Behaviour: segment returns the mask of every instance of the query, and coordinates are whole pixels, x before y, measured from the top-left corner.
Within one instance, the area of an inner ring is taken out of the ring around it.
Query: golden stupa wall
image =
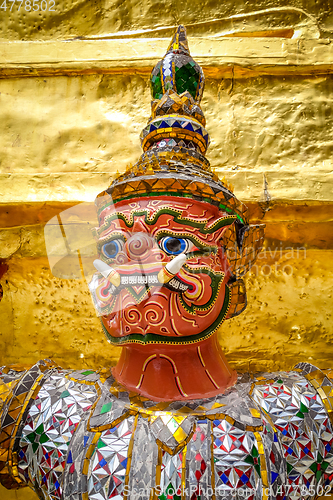
[[[211,144],[207,155],[216,171],[234,185],[235,194],[249,206],[252,220],[266,223],[266,246],[247,280],[249,306],[244,314],[225,323],[220,333],[220,339],[231,365],[241,371],[290,369],[296,361],[309,361],[323,368],[333,365],[333,279],[333,139],[333,60],[332,31],[333,7],[330,2],[276,1],[273,9],[267,0],[204,3],[198,0],[185,1],[180,4],[128,0],[103,2],[44,0],[45,12],[32,12],[16,3],[1,13],[0,58],[0,151],[0,280],[4,296],[0,304],[0,364],[35,362],[48,356],[64,367],[100,367],[116,362],[119,352],[104,339],[84,280],[59,280],[50,273],[43,236],[43,227],[49,219],[78,202],[90,201],[109,184],[113,174],[137,160],[140,154],[139,134],[150,114],[149,74],[153,66],[163,55],[176,25],[181,22],[187,26],[191,54],[203,67],[207,80],[203,103]],[[8,492],[0,487],[0,497],[4,500],[32,500],[36,496],[28,490]]]

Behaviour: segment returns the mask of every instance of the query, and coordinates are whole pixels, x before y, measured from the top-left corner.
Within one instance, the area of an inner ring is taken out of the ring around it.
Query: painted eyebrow
[[[116,230],[112,230],[112,232],[98,239],[98,243],[102,243],[102,244],[115,239],[123,239],[125,242],[128,237],[129,236],[125,233],[127,232]]]
[[[183,232],[179,232],[167,229],[162,228],[157,230],[154,236],[155,240],[158,242],[164,237],[168,236],[176,238],[185,238],[190,240],[193,244],[197,245],[201,248],[212,248],[217,246],[214,242],[208,243],[199,239],[200,238],[191,233],[188,233],[184,231]]]
[[[150,214],[150,210],[146,209],[132,211],[129,218],[121,212],[117,212],[105,217],[105,222],[98,230],[99,235],[104,229],[106,229],[110,222],[116,219],[121,220],[130,228],[134,225],[134,217],[144,216],[146,225],[154,225],[162,215],[166,214],[172,216],[174,221],[181,224],[184,224],[191,227],[197,228],[200,233],[205,234],[211,234],[221,228],[232,224],[237,219],[237,215],[230,215],[223,217],[216,218],[211,224],[208,219],[199,221],[194,218],[182,216],[183,211],[166,207],[163,207],[151,216]]]

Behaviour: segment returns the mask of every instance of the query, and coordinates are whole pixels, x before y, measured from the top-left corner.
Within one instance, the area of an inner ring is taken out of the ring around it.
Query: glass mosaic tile
[[[163,405],[129,393],[115,383],[109,375],[105,382],[101,382],[100,375],[92,370],[77,372],[52,368],[42,373],[38,368],[32,372],[32,378],[38,376],[45,377],[21,427],[18,451],[18,470],[21,480],[39,491],[40,497],[46,500],[60,500],[64,495],[67,500],[122,498],[126,490],[139,491],[142,499],[149,499],[153,490],[161,500],[168,498],[179,499],[182,494],[194,500],[211,498],[211,489],[216,488],[216,498],[241,498],[247,490],[251,500],[262,498],[262,487],[270,487],[268,499],[283,500],[289,498],[296,500],[311,498],[303,492],[332,484],[333,477],[333,438],[332,425],[322,400],[312,383],[299,372],[264,374],[253,383],[250,376],[241,376],[237,384],[223,395],[201,400],[177,401]],[[327,387],[327,393],[333,387],[331,375],[304,365],[300,365],[306,377],[316,377],[318,387]],[[1,375],[3,380],[22,379],[22,373]],[[91,427],[93,417],[99,426]]]

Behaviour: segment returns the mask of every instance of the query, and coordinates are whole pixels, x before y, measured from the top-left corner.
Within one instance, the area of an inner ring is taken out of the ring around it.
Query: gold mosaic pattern
[[[181,433],[178,428],[188,416],[203,418],[210,420],[217,418],[226,419],[232,426],[236,420],[228,415],[224,410],[225,404],[221,402],[224,396],[220,395],[206,400],[190,401],[189,402],[183,401],[182,404],[169,402],[156,402],[154,405],[149,399],[134,392],[128,392],[126,388],[122,386],[115,380],[110,388],[110,392],[121,401],[128,396],[129,402],[124,404],[132,415],[139,413],[144,418],[152,419],[153,422],[157,419],[156,415],[161,418],[162,415],[169,422],[171,418],[176,419],[177,425],[174,430],[179,432],[175,438],[177,443],[180,435],[185,439],[185,434]],[[250,401],[249,412],[253,418],[252,422],[245,425],[246,430],[253,431],[261,431],[262,427],[261,416],[255,404]],[[170,423],[171,428],[175,423]]]
[[[3,407],[6,406],[6,403],[11,396],[12,396],[12,392],[15,387],[18,383],[19,382],[19,378],[6,382],[1,377],[0,382],[0,411],[2,411]],[[12,364],[11,367],[6,367],[2,370],[2,374],[7,374],[10,370],[14,370],[19,372],[23,371],[28,368],[23,368],[23,366],[18,367],[16,364],[14,369]]]
[[[189,442],[193,435],[193,419],[188,419],[187,416],[177,415],[172,412],[163,412],[165,411],[152,414],[149,418],[151,430],[155,437],[157,444],[165,451],[171,455],[174,455],[184,448],[187,443]]]
[[[296,371],[300,371],[305,378],[307,378],[311,384],[316,390],[320,396],[328,414],[333,426],[333,369],[322,370],[318,369],[309,373],[305,373],[300,369],[296,369]]]
[[[44,372],[57,366],[48,360],[41,362],[31,368],[35,373],[31,375],[29,371],[24,372],[22,377],[11,387],[6,400],[6,406],[3,408],[1,418],[0,443],[0,482],[7,488],[12,488],[17,489],[25,485],[19,476],[17,468],[18,461],[17,452],[13,450],[16,438],[17,432],[25,411],[30,401],[35,398],[41,387],[40,383],[44,376]],[[17,368],[22,369],[22,367]]]
[[[181,128],[175,128],[170,127],[166,128],[161,128],[150,133],[143,139],[142,143],[142,147],[144,151],[150,150],[149,149],[157,140],[161,139],[172,138],[183,139],[191,141],[199,147],[201,153],[205,155],[207,148],[207,144],[200,134]]]
[[[221,192],[214,193],[213,189],[207,184],[202,181],[176,178],[162,178],[156,177],[151,178],[143,177],[130,180],[121,184],[117,184],[112,190],[112,198],[116,201],[128,197],[134,198],[137,196],[150,194],[150,193],[158,195],[159,193],[171,196],[182,192],[196,197],[214,201],[218,203],[225,203],[236,212],[239,205],[234,197],[227,200],[222,190]]]
[[[247,304],[247,300],[245,284],[242,279],[238,279],[233,282],[229,282],[228,285],[231,295],[231,300],[230,305],[227,316],[227,319],[239,315],[246,308]]]
[[[268,480],[267,467],[264,448],[261,434],[255,430],[254,435],[255,437],[257,442],[258,450],[260,458],[260,470],[262,482],[263,491],[262,492],[262,500],[266,500],[269,498],[268,491],[269,482]]]
[[[152,115],[150,120],[157,117],[172,114],[179,114],[193,117],[197,120],[205,127],[206,122],[205,118],[201,109],[200,105],[194,101],[193,97],[187,92],[180,95],[172,91],[167,91],[160,100],[153,100],[151,104],[152,110]]]
[[[264,237],[264,231],[265,225],[261,224],[248,226],[239,230],[234,225],[227,227],[223,234],[223,243],[232,274],[238,278],[244,276],[250,269],[254,263],[263,245]]]
[[[196,155],[191,151],[159,151],[154,149],[148,153],[143,153],[135,165],[129,165],[124,173],[116,177],[118,181],[126,180],[130,176],[139,176],[145,174],[154,174],[162,171],[165,164],[168,168],[177,172],[181,172],[181,165],[184,167],[188,165],[192,167],[196,167],[207,172],[210,178],[215,181],[219,181],[219,177],[215,173],[211,171],[208,160],[203,156]]]

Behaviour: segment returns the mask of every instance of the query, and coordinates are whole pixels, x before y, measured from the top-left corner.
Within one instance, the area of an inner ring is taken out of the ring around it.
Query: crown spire
[[[115,202],[136,197],[157,195],[190,197],[214,204],[228,213],[236,215],[240,223],[244,223],[245,208],[229,189],[226,183],[220,181],[216,174],[211,170],[209,162],[205,156],[209,143],[209,135],[205,128],[205,118],[200,106],[205,80],[201,67],[192,58],[189,51],[185,27],[181,25],[177,29],[165,55],[156,65],[151,74],[152,104],[152,114],[140,136],[143,152],[142,156],[134,166],[129,166],[124,174],[117,176],[107,191]]]
[[[151,87],[153,99],[160,100],[167,91],[172,91],[180,95],[187,91],[197,104],[200,103],[203,92],[205,79],[202,69],[192,58],[189,51],[185,27],[181,25],[178,28],[173,38],[163,59],[157,63],[151,74]]]
[[[167,50],[167,54],[171,52],[176,53],[182,53],[189,56],[190,55],[187,38],[186,30],[184,26],[180,25],[181,26],[178,26],[177,30]]]

